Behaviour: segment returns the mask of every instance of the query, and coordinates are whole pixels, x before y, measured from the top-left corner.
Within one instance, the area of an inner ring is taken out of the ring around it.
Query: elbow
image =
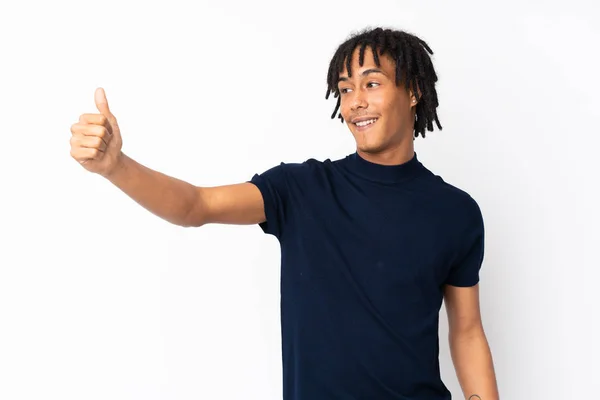
[[[192,206],[185,214],[182,221],[176,225],[186,228],[197,228],[202,226],[206,224],[205,220],[203,219],[201,214],[197,211],[195,206]]]
[[[199,188],[194,188],[191,196],[182,218],[176,223],[179,226],[186,228],[197,228],[203,226],[206,222],[202,212],[201,201],[200,197],[201,195]]]
[[[485,334],[482,323],[479,321],[475,321],[469,324],[455,325],[451,325],[448,333],[450,340],[464,340],[481,337],[485,337]]]
[[[450,330],[448,334],[448,340],[451,347],[463,344],[470,344],[482,342],[488,342],[484,330],[480,327],[475,327],[473,328],[459,331],[455,330]]]

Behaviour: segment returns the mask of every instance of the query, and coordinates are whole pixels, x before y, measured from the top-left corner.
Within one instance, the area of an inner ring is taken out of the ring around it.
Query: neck
[[[414,141],[411,136],[409,139],[402,142],[397,146],[388,148],[375,152],[364,151],[357,148],[356,152],[364,159],[372,163],[384,165],[399,165],[411,160],[414,154]]]

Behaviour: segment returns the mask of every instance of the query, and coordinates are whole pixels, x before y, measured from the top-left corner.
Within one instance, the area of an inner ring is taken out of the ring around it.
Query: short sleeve
[[[286,181],[286,164],[282,163],[260,174],[255,174],[249,182],[255,185],[260,191],[263,198],[266,221],[259,224],[264,233],[273,235],[279,239],[281,237],[286,221],[287,210],[288,206],[289,192]]]
[[[484,258],[484,248],[485,240],[484,223],[481,211],[476,202],[471,198],[471,206],[465,218],[467,222],[467,226],[460,238],[457,255],[456,254],[455,261],[451,267],[445,283],[453,286],[468,287],[476,285],[479,281],[479,274]]]

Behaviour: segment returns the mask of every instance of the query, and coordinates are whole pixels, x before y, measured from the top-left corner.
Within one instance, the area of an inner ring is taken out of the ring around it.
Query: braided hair
[[[359,65],[363,66],[365,50],[367,46],[371,48],[376,65],[380,68],[379,54],[383,55],[387,53],[396,63],[396,72],[395,81],[397,86],[401,83],[407,88],[411,89],[417,100],[416,112],[414,124],[414,139],[420,135],[425,139],[425,127],[429,131],[433,131],[433,121],[435,121],[438,129],[442,129],[437,114],[436,109],[439,104],[435,84],[438,79],[429,55],[433,53],[427,43],[414,35],[406,32],[378,27],[353,34],[343,43],[337,49],[330,63],[327,78],[327,86],[326,100],[332,92],[338,99],[336,106],[331,118],[334,119],[340,107],[341,101],[338,85],[339,74],[343,71],[344,63],[349,76],[352,77],[351,66],[351,59],[355,49],[360,47],[359,58]],[[340,113],[338,117],[343,124],[344,120]]]

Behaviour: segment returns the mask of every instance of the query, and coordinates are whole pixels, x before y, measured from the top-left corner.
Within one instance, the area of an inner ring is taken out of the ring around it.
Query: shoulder
[[[464,189],[445,181],[441,176],[435,175],[436,179],[438,180],[438,184],[442,193],[451,200],[468,208],[478,208],[478,204],[468,191]]]
[[[321,161],[314,158],[310,158],[303,161],[282,161],[278,164],[260,173],[256,173],[250,181],[258,185],[269,185],[273,187],[288,190],[294,187],[302,187],[313,184],[327,167],[325,166],[329,160]]]
[[[328,159],[323,161],[313,158],[309,158],[302,161],[282,161],[277,165],[269,169],[262,174],[276,175],[284,175],[288,177],[300,177],[304,176],[307,177],[312,175],[316,172],[326,169],[332,162]]]
[[[473,223],[478,223],[482,221],[482,212],[479,204],[471,194],[463,188],[457,186],[446,181],[440,176],[430,172],[425,181],[425,186],[429,188],[427,191],[433,200],[445,213],[453,216],[461,220],[467,220]]]

